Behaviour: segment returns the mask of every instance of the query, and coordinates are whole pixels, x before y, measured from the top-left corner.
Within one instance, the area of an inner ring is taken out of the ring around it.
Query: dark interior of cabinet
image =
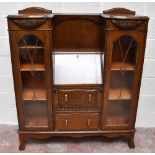
[[[25,119],[25,126],[29,128],[38,127],[47,127],[48,125],[47,110],[47,101],[24,101],[24,105]]]
[[[129,100],[111,100],[108,102],[108,106],[107,121],[107,125],[110,126],[114,127],[123,126],[128,126],[129,120],[130,111],[131,105],[131,101]]]
[[[35,75],[32,75],[32,73],[28,71],[24,72],[21,72],[22,87],[23,95],[23,100],[45,100],[47,99],[46,94],[46,89],[45,78],[45,74],[44,72],[40,72],[38,71],[33,74]]]
[[[131,37],[127,35],[124,35],[122,36],[116,40],[113,44],[112,62],[112,69],[121,69],[116,67],[121,67],[123,62],[125,65],[125,69],[128,70],[134,70],[135,64],[136,64],[137,52],[137,44],[135,40]]]

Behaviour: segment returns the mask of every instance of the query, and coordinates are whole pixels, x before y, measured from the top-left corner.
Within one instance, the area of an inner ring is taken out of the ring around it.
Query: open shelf
[[[33,100],[35,96],[35,100],[45,100],[47,99],[46,90],[45,76],[45,72],[39,71],[37,72],[35,72],[34,76],[29,72],[21,72],[22,85],[23,99],[24,100]]]
[[[34,64],[33,63],[33,67],[31,64],[25,63],[26,64],[21,64],[20,66],[20,70],[23,71],[32,71],[30,70],[39,71],[45,71],[45,65],[40,63]]]
[[[120,99],[125,100],[130,100],[131,98],[131,90],[128,88],[110,88],[109,91],[109,100],[119,100],[120,98],[120,92],[121,90],[121,94],[122,98]]]
[[[39,100],[47,100],[46,91],[45,89],[37,89],[39,88],[35,89],[35,96],[36,98],[34,99]],[[23,100],[32,100],[34,96],[34,92],[33,89],[23,89]]]
[[[133,64],[129,63],[125,63],[125,65],[124,65],[120,62],[113,62],[111,68],[112,71],[117,71],[123,69],[128,70],[126,71],[130,70],[128,71],[134,71],[135,68]]]
[[[47,127],[48,125],[47,110],[47,102],[45,101],[24,101],[25,119],[25,126],[28,127]]]
[[[28,49],[43,49],[45,47],[41,46],[29,45],[25,46],[19,46],[19,49],[25,49],[23,50]]]
[[[100,54],[101,52],[101,50],[97,48],[81,48],[79,49],[75,48],[77,49],[71,48],[69,49],[65,48],[67,49],[61,48],[57,48],[59,49],[54,49],[53,53],[56,54]]]

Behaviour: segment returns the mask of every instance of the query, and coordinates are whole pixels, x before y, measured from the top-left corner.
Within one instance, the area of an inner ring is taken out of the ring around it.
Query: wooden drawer
[[[58,90],[58,106],[63,107],[61,106],[66,107],[80,107],[78,106],[86,107],[90,107],[97,106],[99,103],[99,94],[100,94],[98,89],[87,90],[83,89],[69,89],[67,90]]]
[[[56,114],[56,119],[55,123],[56,121],[55,128],[57,130],[98,130],[99,128],[99,114],[97,113],[73,113],[71,114]]]

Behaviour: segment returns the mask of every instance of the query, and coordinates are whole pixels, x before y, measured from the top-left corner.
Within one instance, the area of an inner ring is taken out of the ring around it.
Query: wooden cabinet
[[[124,137],[128,139],[129,148],[134,148],[134,139],[136,115],[137,109],[143,64],[148,22],[149,17],[143,16],[136,16],[135,12],[122,8],[116,8],[105,11],[101,14],[87,14],[83,15],[73,14],[52,14],[52,11],[41,8],[27,8],[23,10],[19,10],[18,15],[8,15],[8,23],[12,63],[13,72],[19,127],[20,150],[24,149],[26,140],[30,138],[38,138],[43,139],[52,136],[70,136],[74,137],[91,136]]]

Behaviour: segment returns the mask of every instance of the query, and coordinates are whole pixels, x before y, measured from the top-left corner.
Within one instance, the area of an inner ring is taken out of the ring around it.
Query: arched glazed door
[[[22,92],[23,101],[24,107],[25,123],[25,127],[46,127],[48,126],[47,111],[47,97],[46,90],[45,73],[44,52],[44,43],[40,39],[33,35],[27,35],[22,38],[18,44],[19,53],[20,67],[21,74]]]
[[[115,128],[123,126],[128,126],[129,122],[130,114],[131,103],[132,97],[133,83],[135,71],[135,67],[137,55],[137,43],[132,37],[127,35],[123,35],[113,42],[112,55],[110,71],[109,92],[106,122],[107,126],[112,126]]]
[[[24,32],[20,31],[16,32],[11,32],[11,39],[16,46],[13,48],[14,52],[12,52],[13,58],[14,56],[13,62],[16,67],[16,71],[14,71],[16,75],[14,80],[16,80],[19,82],[16,82],[18,89],[16,92],[17,107],[20,112],[21,117],[19,117],[22,129],[31,130],[36,129],[40,130],[51,129],[53,125],[52,120],[52,100],[51,96],[52,92],[51,84],[52,78],[52,74],[49,74],[53,68],[50,66],[51,62],[51,54],[49,40],[50,42],[50,33],[46,32]]]

